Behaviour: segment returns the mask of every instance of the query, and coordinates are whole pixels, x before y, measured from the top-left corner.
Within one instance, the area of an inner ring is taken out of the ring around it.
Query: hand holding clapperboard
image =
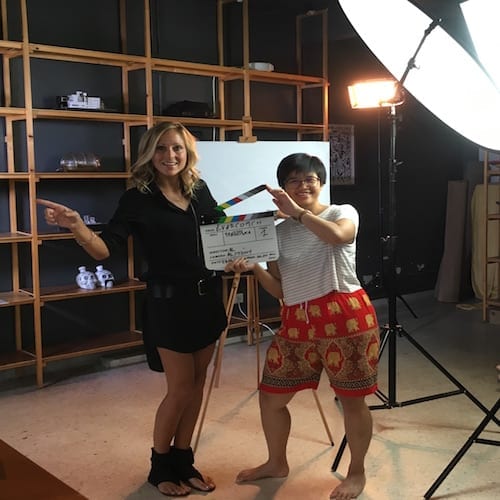
[[[259,213],[230,216],[222,216],[217,219],[203,222],[200,229],[206,267],[211,270],[224,270],[225,264],[239,257],[244,257],[253,262],[274,261],[279,257],[276,232],[274,220],[276,211],[269,211]],[[221,211],[242,201],[266,189],[266,185],[260,185],[217,206],[216,209]]]

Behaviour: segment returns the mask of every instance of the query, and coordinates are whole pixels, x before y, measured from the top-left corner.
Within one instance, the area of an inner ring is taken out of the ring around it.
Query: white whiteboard
[[[320,196],[320,202],[330,205],[329,171],[330,157],[329,143],[325,141],[264,141],[252,143],[246,143],[218,141],[197,141],[197,147],[200,159],[198,165],[202,179],[206,181],[211,192],[219,205],[261,184],[268,184],[273,187],[278,187],[276,172],[279,162],[286,156],[293,153],[305,153],[316,156],[321,159],[325,166],[327,174],[327,179]],[[248,214],[277,209],[267,191],[263,191],[225,210],[227,215]]]

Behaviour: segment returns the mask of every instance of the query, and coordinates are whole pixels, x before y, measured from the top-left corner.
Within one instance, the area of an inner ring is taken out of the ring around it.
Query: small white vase
[[[76,278],[76,282],[79,287],[83,289],[91,290],[96,288],[97,278],[93,272],[87,270],[85,266],[81,266],[78,268],[79,272]]]
[[[109,288],[113,287],[114,281],[114,275],[108,270],[104,269],[102,265],[97,265],[95,274],[98,282],[101,287],[105,288]]]

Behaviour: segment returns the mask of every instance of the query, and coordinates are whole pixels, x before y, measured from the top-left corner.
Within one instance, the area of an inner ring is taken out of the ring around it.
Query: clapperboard
[[[204,221],[200,227],[205,263],[206,267],[211,270],[223,270],[226,263],[240,257],[244,257],[253,262],[275,261],[279,257],[275,224],[275,217],[276,211],[266,211],[266,212],[229,216],[224,216],[208,221]],[[217,210],[222,211],[266,189],[266,185],[260,185],[217,206]]]

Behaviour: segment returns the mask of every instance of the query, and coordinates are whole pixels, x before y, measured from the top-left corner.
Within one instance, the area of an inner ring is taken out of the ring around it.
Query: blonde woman
[[[46,223],[70,229],[79,244],[95,259],[104,260],[117,249],[125,246],[129,235],[139,242],[148,265],[146,294],[143,319],[144,341],[150,369],[165,372],[167,391],[157,410],[154,424],[151,469],[147,480],[162,493],[171,496],[186,496],[193,489],[211,492],[215,487],[213,481],[193,467],[194,459],[190,444],[201,406],[207,369],[213,354],[216,341],[226,326],[226,317],[222,299],[221,278],[205,268],[199,229],[201,217],[221,216],[215,209],[216,203],[204,181],[200,179],[197,164],[196,140],[182,124],[174,122],[163,122],[148,130],[141,139],[137,159],[131,170],[131,188],[124,193],[113,216],[100,236],[88,228],[75,210],[48,200],[37,200],[45,209]]]

